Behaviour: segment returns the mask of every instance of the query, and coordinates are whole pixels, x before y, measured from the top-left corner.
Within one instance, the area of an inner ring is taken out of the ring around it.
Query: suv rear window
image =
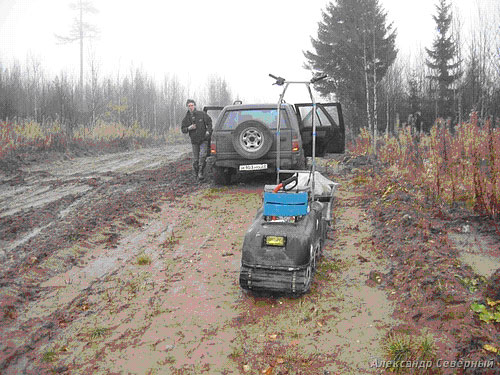
[[[249,120],[257,120],[263,122],[269,129],[275,129],[277,120],[277,109],[268,108],[266,109],[250,109],[230,110],[226,111],[221,122],[221,130],[230,130],[234,129],[242,122]],[[288,128],[288,117],[286,112],[283,108],[281,111],[280,126],[282,128]]]

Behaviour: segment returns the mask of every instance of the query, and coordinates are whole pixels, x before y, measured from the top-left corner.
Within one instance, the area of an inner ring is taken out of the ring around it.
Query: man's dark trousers
[[[203,173],[205,168],[206,162],[208,143],[207,139],[206,140],[199,143],[192,143],[193,161],[193,168],[197,177],[199,174],[199,172]]]

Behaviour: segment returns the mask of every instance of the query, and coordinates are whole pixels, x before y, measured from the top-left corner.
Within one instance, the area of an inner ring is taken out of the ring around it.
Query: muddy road
[[[0,212],[1,269],[0,278],[0,373],[5,374],[303,374],[378,374],[384,371],[371,365],[385,358],[388,334],[406,318],[404,314],[395,314],[397,298],[401,293],[386,277],[394,271],[393,256],[377,245],[375,225],[359,176],[334,168],[327,169],[326,175],[341,183],[334,206],[334,221],[328,232],[328,239],[310,293],[297,298],[247,293],[239,289],[238,278],[243,236],[261,203],[264,183],[274,183],[271,177],[241,177],[228,187],[216,187],[209,181],[200,183],[192,176],[188,145],[171,149],[149,149],[94,158],[85,158],[34,165],[2,177]]]
[[[2,222],[1,316],[0,372],[7,374],[69,373],[206,374],[250,373],[281,374],[338,374],[380,373],[369,365],[373,358],[383,356],[380,341],[393,324],[392,305],[384,291],[365,285],[373,269],[386,272],[388,265],[371,245],[371,222],[366,212],[355,205],[357,193],[340,188],[335,209],[336,222],[329,230],[329,238],[311,292],[299,298],[249,294],[239,289],[238,280],[242,238],[260,204],[264,184],[270,183],[269,177],[241,178],[229,187],[219,188],[207,182],[200,184],[192,176],[187,146],[171,150],[157,149],[34,165],[2,178],[0,217]]]
[[[182,145],[143,149],[100,156],[81,157],[70,160],[60,160],[53,162],[36,164],[20,168],[14,173],[4,174],[0,172],[0,252],[0,263],[9,265],[14,250],[67,216],[80,207],[90,205],[95,198],[93,194],[103,186],[109,187],[104,183],[111,182],[118,176],[128,175],[138,171],[156,170],[161,165],[186,156],[190,150],[190,145]],[[125,186],[113,186],[115,190],[133,190],[139,185],[129,184]]]

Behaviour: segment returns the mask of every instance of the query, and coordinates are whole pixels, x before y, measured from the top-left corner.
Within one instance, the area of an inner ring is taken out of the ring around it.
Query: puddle
[[[489,278],[496,270],[500,268],[500,250],[494,240],[486,235],[482,234],[471,228],[469,233],[449,233],[448,236],[452,241],[455,246],[460,250],[460,260],[465,263],[471,266],[474,272],[484,277]]]
[[[460,256],[460,260],[470,265],[474,271],[476,273],[487,278],[489,278],[500,266],[498,259],[487,255],[483,255],[467,253],[462,253]]]
[[[61,199],[69,195],[75,194],[75,195],[87,192],[91,187],[84,185],[71,185],[54,189],[50,187],[46,187],[32,191],[27,191],[19,196],[10,197],[8,202],[0,205],[0,209],[11,208],[0,213],[0,217],[4,217],[13,215],[23,210],[39,207]]]

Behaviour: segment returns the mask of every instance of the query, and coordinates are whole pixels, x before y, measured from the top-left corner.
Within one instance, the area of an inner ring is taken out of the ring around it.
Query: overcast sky
[[[135,2],[119,0],[96,0],[92,2],[99,11],[98,15],[89,15],[88,22],[100,28],[100,37],[87,44],[86,57],[93,53],[100,66],[102,76],[115,76],[119,68],[121,76],[130,73],[131,69],[140,68],[160,80],[165,74],[176,74],[195,91],[204,81],[209,74],[216,74],[226,79],[235,94],[247,101],[277,101],[278,88],[271,86],[272,81],[266,74],[272,73],[294,80],[308,80],[311,74],[302,68],[305,61],[302,51],[311,49],[310,36],[317,36],[317,24],[321,19],[321,11],[330,2],[325,0],[290,1],[276,0],[255,0],[251,1],[229,0],[190,0],[186,2],[166,0],[144,0]],[[78,0],[0,0],[0,62],[7,65],[15,59],[24,64],[29,54],[38,58],[47,74],[56,74],[63,70],[78,77],[79,68],[79,44],[58,45],[53,34],[68,35],[75,13],[68,5]],[[379,0],[398,32],[397,44],[401,55],[407,56],[416,53],[419,48],[430,47],[435,34],[433,17],[437,0]],[[500,0],[451,0],[467,28],[478,6],[492,10],[498,7]],[[289,94],[298,99],[303,93],[296,88]]]

